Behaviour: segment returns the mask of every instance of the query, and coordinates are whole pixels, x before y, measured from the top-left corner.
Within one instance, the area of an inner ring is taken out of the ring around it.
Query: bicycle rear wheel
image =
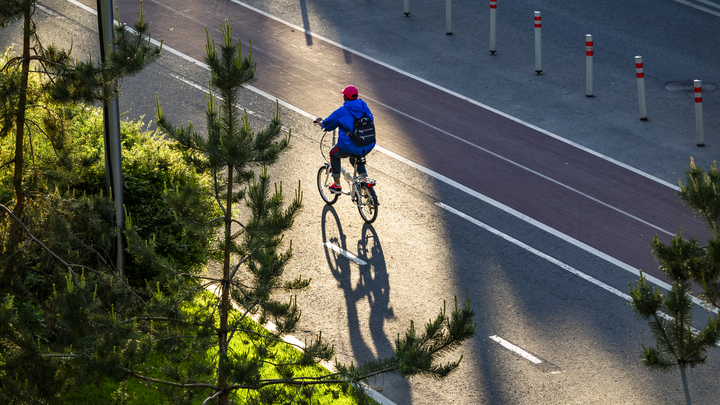
[[[321,166],[318,172],[317,177],[317,182],[318,190],[323,200],[328,204],[333,205],[337,200],[340,194],[334,194],[330,192],[328,188],[334,181],[329,165],[325,164],[326,165]]]
[[[358,203],[358,209],[361,216],[365,222],[369,224],[375,221],[377,217],[379,205],[376,194],[373,188],[369,188],[364,183],[359,186],[360,201]]]

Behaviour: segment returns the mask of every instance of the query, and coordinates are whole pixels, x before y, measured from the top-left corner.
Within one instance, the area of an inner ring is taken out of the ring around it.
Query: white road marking
[[[696,9],[715,16],[720,17],[720,12],[698,5],[689,1],[683,0],[674,0],[675,2],[692,7]],[[696,0],[699,2],[713,7],[720,8],[720,5],[714,3],[707,0]]]
[[[443,203],[435,203],[440,207],[452,213],[517,246],[546,260],[571,273],[627,301],[632,302],[632,297],[628,294],[621,291],[552,257],[510,236],[468,215],[458,210]],[[672,288],[670,285],[647,274],[642,275],[649,281],[668,290]],[[692,300],[703,308],[708,309],[707,304],[692,295]],[[668,320],[673,320],[670,316],[660,312],[659,315]],[[710,312],[718,313],[718,308],[711,308]],[[694,334],[699,331],[693,329]]]
[[[535,364],[539,364],[543,362],[536,357],[527,352],[521,348],[508,342],[505,340],[495,335],[489,337],[489,338],[497,342],[509,350],[519,355]]]
[[[679,187],[621,162],[515,117],[433,83],[395,67],[297,26],[237,0],[231,1],[293,28],[392,70],[471,103],[593,155],[675,190],[679,190]],[[638,276],[639,270],[575,239],[543,224],[513,209],[395,153],[377,145],[377,150],[430,176],[477,198],[588,252]],[[483,224],[487,228],[491,229],[531,249],[534,253],[587,280],[627,300],[631,300],[630,296],[535,249],[493,228]],[[282,106],[309,118],[316,118],[312,114],[255,87],[247,85],[246,88],[268,99],[277,101]],[[163,49],[206,70],[210,70],[207,65],[169,46],[163,44]],[[367,263],[329,242],[324,244],[344,255],[362,266]],[[395,405],[373,389],[367,388],[369,395],[382,405]],[[483,223],[442,203],[438,203],[439,206],[475,223]],[[650,275],[644,274],[648,281],[667,290],[671,289],[670,285]],[[720,13],[693,4],[684,0],[672,0],[684,4],[720,17]],[[74,0],[66,0],[92,14],[97,15],[95,10]],[[691,297],[696,304],[707,309],[707,305],[695,297]],[[707,0],[697,0],[703,3],[720,8],[720,6]],[[527,354],[528,353],[496,336],[495,337]],[[329,370],[334,370],[333,364],[322,364]],[[151,39],[151,43],[159,47],[160,41]],[[667,233],[668,232],[649,223],[648,225]],[[295,338],[290,336],[292,342],[300,342]],[[670,316],[660,313],[665,318],[671,320]],[[717,307],[710,310],[717,314]],[[540,360],[528,354],[540,363]],[[394,109],[403,115],[410,116]]]
[[[323,41],[368,60],[427,85],[499,115],[565,143],[612,163],[622,167],[635,173],[678,191],[679,186],[672,184],[605,155],[559,136],[494,108],[419,77],[348,47],[317,34],[267,13],[261,10],[237,0],[230,0],[233,2],[256,12],[266,17],[318,39]]]
[[[367,263],[361,259],[358,258],[346,250],[341,248],[334,244],[330,242],[327,242],[323,244],[327,247],[344,256],[350,260],[358,264],[359,265],[366,265]]]
[[[497,201],[427,168],[378,145],[375,149],[424,173],[487,203],[559,238],[639,277],[639,270],[598,250]],[[308,31],[307,33],[327,42],[417,80],[463,99],[564,142],[574,146],[584,151],[674,189],[678,189],[678,187],[657,178],[632,167],[567,140],[542,129],[451,91],[358,52]],[[315,116],[289,103],[252,86],[244,86],[248,89],[264,97],[277,102],[284,107],[310,118],[315,118]],[[163,49],[185,60],[193,63],[204,69],[209,70],[207,65],[164,44]],[[284,21],[236,0],[232,1],[277,21],[301,31],[305,29]],[[667,290],[671,288],[669,284],[650,275],[645,275],[648,281]],[[91,13],[96,14],[94,10],[74,0],[66,0]],[[694,297],[693,299],[698,305],[705,306],[701,301]],[[153,44],[161,45],[156,39],[150,39]]]
[[[720,4],[718,4],[708,0],[695,0],[699,2],[707,5],[713,7],[720,9]]]
[[[67,0],[67,1],[76,6],[94,15],[97,15],[97,12],[93,9],[77,1],[73,0]]]
[[[674,237],[674,233],[657,226],[627,212],[540,173],[507,158],[441,129],[403,112],[375,100],[375,102],[402,115],[412,119],[435,130],[483,151],[553,183],[557,184],[590,200],[600,204],[667,235]],[[624,164],[613,160],[541,129],[485,105],[426,81],[420,78],[398,69],[322,37],[318,36],[318,38],[349,51],[417,80],[427,84],[486,109],[572,145],[592,154],[656,181],[675,189],[679,188]],[[315,118],[314,116],[253,86],[246,86],[246,88],[264,97],[277,100],[283,106],[311,118]],[[164,44],[163,49],[195,64],[206,70],[210,70],[207,65]],[[261,14],[302,31],[303,28],[293,25],[238,1],[232,1],[247,7]],[[152,43],[159,47],[160,42],[151,38]],[[76,0],[67,0],[74,4]]]
[[[628,301],[633,301],[629,295],[586,274],[554,258],[516,239],[478,220],[462,212],[443,203],[435,203],[440,207],[460,217],[509,242],[552,263],[569,272],[594,284],[599,287],[608,291]],[[653,276],[645,275],[648,280]],[[671,287],[666,284],[669,289]]]

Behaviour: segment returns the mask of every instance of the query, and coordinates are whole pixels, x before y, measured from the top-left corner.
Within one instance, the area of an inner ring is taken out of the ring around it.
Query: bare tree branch
[[[205,405],[209,403],[209,401],[211,401],[218,397],[219,395],[223,393],[223,391],[217,391],[215,394],[207,398],[202,404],[203,405]]]

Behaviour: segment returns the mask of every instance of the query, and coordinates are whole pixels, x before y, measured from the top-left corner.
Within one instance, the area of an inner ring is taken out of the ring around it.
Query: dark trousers
[[[353,164],[356,155],[352,155],[349,153],[344,151],[336,144],[330,151],[330,156],[332,172],[334,178],[339,178],[341,171],[341,159],[350,157],[350,163]],[[357,171],[359,176],[368,176],[364,164],[357,164]]]

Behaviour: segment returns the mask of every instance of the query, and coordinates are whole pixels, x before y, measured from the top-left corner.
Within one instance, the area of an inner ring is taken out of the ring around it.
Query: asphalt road
[[[705,236],[703,224],[684,209],[671,188],[525,125],[385,66],[351,53],[325,41],[316,40],[308,47],[306,34],[235,3],[179,1],[170,2],[152,1],[143,6],[152,31],[166,33],[163,43],[200,61],[205,53],[204,27],[209,27],[210,38],[218,42],[222,40],[217,25],[218,15],[242,23],[233,30],[238,38],[251,38],[254,34],[254,61],[267,69],[259,71],[254,86],[305,111],[318,115],[328,114],[338,102],[337,92],[345,83],[352,82],[362,89],[364,99],[371,103],[382,137],[381,146],[457,182],[566,236],[656,277],[661,276],[647,247],[647,236],[656,233],[666,242],[683,226],[688,234]],[[114,2],[123,9],[131,7],[132,2]]]
[[[627,212],[645,203],[635,214],[672,231],[690,221],[666,186],[542,134],[538,135],[514,121],[492,115],[473,104],[391,70],[383,70],[352,53],[255,15],[255,25],[240,17],[234,31],[254,39],[259,76],[273,61],[257,54],[276,55],[276,61],[315,65],[259,79],[255,86],[272,86],[270,93],[315,115],[327,115],[339,101],[329,81],[338,86],[345,82],[329,76],[350,61],[359,81],[381,84],[366,89],[377,116],[393,123],[383,147],[417,163],[412,165],[387,153],[373,152],[368,170],[380,181],[381,216],[373,226],[363,225],[355,209],[346,200],[328,208],[317,198],[313,176],[322,160],[319,151],[320,134],[310,126],[306,115],[283,107],[283,117],[295,136],[292,149],[272,172],[289,187],[299,179],[305,194],[305,208],[292,235],[295,257],[293,270],[314,278],[312,288],[297,298],[305,311],[299,338],[310,337],[318,330],[335,345],[341,361],[363,361],[389,353],[395,336],[414,320],[420,324],[433,316],[445,300],[468,291],[477,314],[478,337],[457,353],[465,355],[461,369],[446,382],[388,377],[372,383],[392,402],[402,403],[677,403],[683,400],[678,374],[649,373],[639,362],[640,344],[653,342],[645,325],[635,319],[625,300],[599,284],[627,292],[627,282],[636,278],[626,270],[479,198],[473,192],[511,194],[504,201],[536,214],[552,210],[551,197],[562,195],[561,211],[579,209],[564,232],[610,233],[598,240],[613,240],[606,254],[629,262],[644,254],[654,231],[626,224],[626,230],[610,224],[617,212],[574,200],[577,195],[515,165],[483,155],[454,138],[393,115],[394,102],[438,128],[476,144],[484,142],[504,157],[522,156],[522,165],[576,188],[587,187],[614,207],[625,201]],[[359,10],[320,3],[277,2],[261,4],[271,13],[470,98],[509,113],[520,113],[520,119],[573,140],[645,171],[668,182],[687,165],[689,153],[714,154],[712,141],[702,150],[672,140],[683,115],[670,92],[649,104],[663,113],[643,124],[634,118],[637,111],[588,113],[590,102],[619,109],[631,103],[599,86],[597,98],[561,97],[561,64],[553,55],[570,51],[547,51],[546,74],[541,77],[496,67],[493,73],[506,78],[486,92],[462,81],[472,77],[467,59],[484,57],[461,48],[448,50],[447,40],[468,45],[462,28],[479,19],[479,11],[461,13],[453,36],[444,36],[443,24],[430,25],[430,15],[442,15],[426,2],[414,2],[410,19],[395,16],[386,4],[372,1]],[[132,118],[153,116],[155,91],[172,121],[202,123],[207,72],[187,60],[169,54],[138,77],[125,80],[121,107]],[[94,48],[95,17],[75,5],[59,0],[51,0],[37,13],[46,24],[38,24],[61,46],[72,34],[78,54]],[[156,38],[165,39],[168,46],[202,52],[203,37],[172,36],[193,25],[166,12],[149,14],[156,1],[144,4]],[[574,2],[564,6],[579,8],[544,13],[580,22],[586,14],[596,16],[621,43],[631,34],[621,20],[633,18],[631,12],[612,14],[616,19],[603,17],[600,2],[577,7]],[[693,32],[718,23],[715,16],[667,1],[638,23],[647,29],[655,21],[693,19]],[[174,9],[210,25],[247,9],[227,2],[172,2]],[[712,351],[707,365],[690,372],[691,389],[696,403],[714,403],[718,393],[712,377],[718,369],[717,351]],[[684,67],[681,56],[693,50],[669,40],[673,32],[665,26],[665,37],[637,42],[663,45],[674,57],[659,58],[668,70]],[[247,90],[242,104],[254,112],[253,121],[261,123],[271,114],[275,102]],[[500,336],[542,360],[539,365],[504,348],[489,336]],[[711,76],[716,51],[695,57],[701,72]],[[329,241],[368,263],[362,266],[322,246]],[[464,126],[482,126],[504,142],[474,135]],[[385,94],[400,85],[408,85],[426,97],[408,97],[406,93]],[[289,43],[270,50],[270,36],[253,32],[279,32],[278,37]],[[574,26],[568,23],[548,40],[560,44]],[[422,110],[424,103],[443,99],[448,111]],[[526,81],[538,84],[536,100],[519,90]],[[618,235],[638,232],[628,253],[617,253],[629,244]],[[418,32],[397,34],[402,23],[411,32],[418,19],[426,24]],[[343,24],[339,16],[353,14],[362,24]],[[134,16],[131,5],[121,4],[121,16]],[[564,215],[555,215],[551,229],[561,228]],[[521,37],[520,29],[506,28],[507,38]],[[649,81],[656,84],[672,74],[664,71]],[[450,63],[440,62],[447,53],[461,55]],[[469,188],[460,188],[434,174],[439,173]],[[593,277],[597,284],[578,277],[571,269]],[[470,123],[453,116],[463,108]],[[520,22],[505,17],[508,28],[520,26]],[[717,108],[711,92],[707,112]],[[654,213],[659,199],[669,207]],[[608,134],[612,143],[594,139]],[[651,85],[648,94],[663,94]],[[540,258],[522,242],[546,256]],[[303,51],[308,45],[320,54]],[[643,146],[652,135],[652,148]],[[573,162],[570,171],[559,165]],[[615,68],[607,77],[620,76]],[[507,56],[504,47],[496,58]],[[457,215],[455,209],[476,222]],[[627,176],[613,177],[618,170]]]

